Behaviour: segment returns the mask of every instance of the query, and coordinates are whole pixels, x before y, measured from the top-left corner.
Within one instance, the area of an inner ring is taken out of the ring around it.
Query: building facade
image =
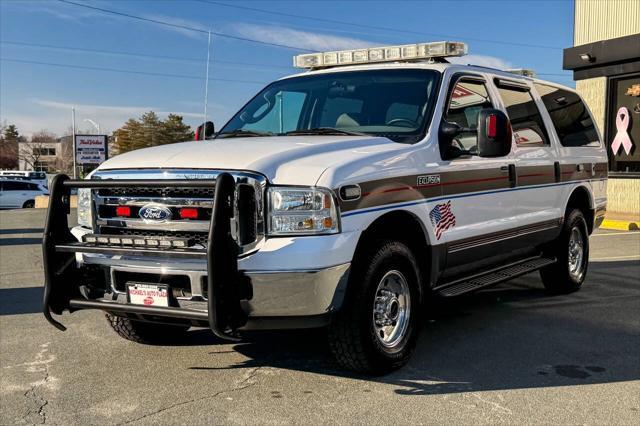
[[[576,87],[590,108],[602,136],[608,148],[610,177],[608,195],[608,209],[613,212],[640,216],[640,0],[575,0],[574,23],[574,46],[564,50],[563,68],[573,71]]]

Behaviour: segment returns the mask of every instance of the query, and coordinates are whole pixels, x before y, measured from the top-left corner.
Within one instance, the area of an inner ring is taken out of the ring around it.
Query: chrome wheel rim
[[[576,226],[574,226],[571,231],[569,240],[568,255],[568,266],[570,275],[575,279],[580,280],[584,267],[584,243],[581,230]]]
[[[409,324],[410,312],[410,291],[408,283],[402,273],[396,270],[393,270],[386,273],[380,281],[377,287],[374,301],[373,312],[373,325],[374,331],[379,342],[385,347],[390,348],[397,346],[405,336]]]

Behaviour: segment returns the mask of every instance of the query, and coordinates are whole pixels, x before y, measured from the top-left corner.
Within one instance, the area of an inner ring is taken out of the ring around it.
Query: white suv
[[[31,208],[35,207],[35,198],[40,195],[47,195],[49,194],[48,190],[38,183],[20,179],[4,178],[0,177],[0,209],[23,208]]]
[[[50,315],[80,309],[102,309],[119,335],[138,342],[155,342],[182,336],[191,325],[207,326],[220,337],[237,341],[243,329],[329,327],[329,342],[338,361],[348,369],[380,374],[405,364],[414,347],[427,297],[451,297],[481,289],[538,269],[545,287],[554,294],[579,290],[587,273],[590,234],[603,218],[606,204],[607,156],[587,106],[573,89],[495,69],[449,64],[445,57],[464,55],[467,47],[461,43],[441,42],[303,55],[294,58],[295,65],[311,70],[273,82],[248,102],[212,139],[150,148],[117,156],[102,164],[88,181],[70,181],[64,175],[54,179],[44,244],[46,285],[45,316],[55,327],[64,328]],[[78,226],[68,231],[66,200],[72,187],[79,188]]]

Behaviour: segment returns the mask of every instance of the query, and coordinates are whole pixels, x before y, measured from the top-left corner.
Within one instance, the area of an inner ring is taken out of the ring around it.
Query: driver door
[[[517,225],[518,211],[518,204],[514,194],[510,189],[515,186],[515,160],[512,153],[498,158],[483,158],[476,155],[477,149],[477,118],[480,111],[496,107],[490,91],[488,83],[484,76],[476,74],[457,74],[452,78],[444,112],[443,119],[471,130],[460,134],[450,144],[444,145],[441,138],[440,150],[445,159],[455,151],[457,156],[449,160],[443,160],[441,164],[441,182],[443,194],[439,204],[448,204],[452,215],[455,217],[455,225],[442,234],[445,238],[447,250],[447,276],[463,274],[468,271],[499,262],[493,256],[508,253],[515,248],[508,236]]]

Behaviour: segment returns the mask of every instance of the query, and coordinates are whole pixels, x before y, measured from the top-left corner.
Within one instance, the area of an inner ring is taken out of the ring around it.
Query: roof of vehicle
[[[283,77],[280,80],[304,76],[337,73],[348,71],[382,70],[387,69],[425,69],[434,70],[443,73],[449,69],[464,71],[473,71],[481,73],[488,73],[515,81],[527,81],[545,84],[574,92],[575,90],[569,87],[556,83],[540,79],[516,74],[500,69],[468,64],[446,63],[442,62],[414,61],[411,62],[372,63],[313,69]],[[464,59],[463,55],[460,59]]]

